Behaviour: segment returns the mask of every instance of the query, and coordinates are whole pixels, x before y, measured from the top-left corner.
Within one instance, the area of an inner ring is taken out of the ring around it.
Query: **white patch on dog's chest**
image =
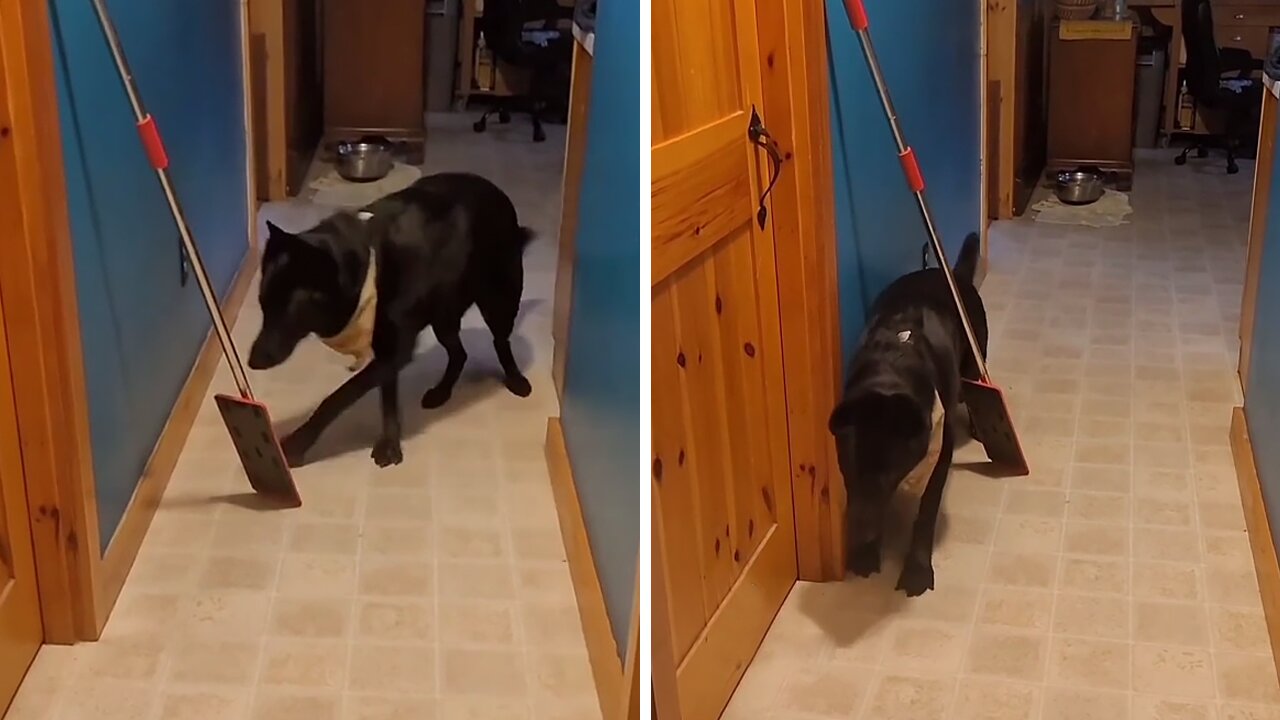
[[[377,302],[377,276],[376,253],[371,249],[365,278],[355,310],[346,327],[334,336],[320,339],[331,349],[341,354],[350,356],[353,360],[348,369],[354,371],[359,369],[373,358],[372,342]]]
[[[928,448],[925,455],[917,465],[908,473],[899,486],[901,490],[917,495],[922,494],[924,484],[931,475],[939,459],[945,418],[945,412],[940,398],[935,389],[934,396],[934,402],[931,414],[931,433]]]

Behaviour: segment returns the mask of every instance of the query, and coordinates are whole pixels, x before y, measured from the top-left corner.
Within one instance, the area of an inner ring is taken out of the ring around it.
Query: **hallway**
[[[1028,478],[990,479],[963,466],[985,458],[973,443],[959,450],[946,492],[935,555],[936,590],[913,601],[892,590],[905,546],[906,506],[898,514],[897,538],[886,540],[886,568],[878,577],[835,584],[800,583],[794,588],[723,717],[734,720],[853,718],[869,720],[1212,720],[1272,720],[1280,717],[1280,699],[1228,441],[1230,410],[1241,400],[1235,373],[1252,166],[1232,178],[1221,174],[1219,158],[1174,167],[1169,150],[1140,155],[1129,225],[1106,229],[1040,224],[1025,218],[992,226],[990,272],[982,289],[992,321],[992,374],[1008,393],[1034,473]]]
[[[543,453],[546,418],[559,413],[551,376],[551,323],[564,127],[548,126],[549,142],[533,145],[519,122],[476,136],[468,114],[431,117],[426,172],[467,169],[490,177],[510,194],[524,222],[540,234],[525,256],[525,295],[512,345],[535,390],[529,399],[516,398],[502,388],[489,334],[475,310],[464,320],[463,341],[471,358],[452,400],[440,410],[422,411],[417,400],[444,368],[444,354],[430,333],[423,333],[415,362],[402,374],[405,462],[380,471],[368,455],[378,427],[377,395],[367,396],[328,430],[295,476],[305,503],[298,511],[257,511],[211,397],[206,401],[101,642],[42,649],[7,720],[483,720],[593,720],[599,712]],[[348,375],[347,362],[311,338],[280,368],[250,377],[278,424],[291,428]],[[299,232],[327,213],[305,201],[264,206],[262,217]],[[245,349],[261,322],[254,285],[234,332]],[[209,394],[233,388],[223,366]]]

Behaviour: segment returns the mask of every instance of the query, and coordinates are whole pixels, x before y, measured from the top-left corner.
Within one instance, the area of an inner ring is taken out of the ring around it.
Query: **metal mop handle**
[[[167,170],[168,159],[154,119],[145,110],[115,29],[107,12],[104,0],[92,0],[99,23],[113,57],[118,73],[125,88],[142,142],[164,192],[174,220],[178,227],[184,249],[194,269],[197,282],[212,320],[219,341],[232,373],[233,379],[242,397],[253,399],[248,377],[231,337],[230,331],[220,310],[203,262],[177,198]]]
[[[845,8],[853,28],[859,39],[862,50],[893,133],[903,171],[915,198],[928,232],[932,249],[946,280],[956,306],[969,344],[977,364],[982,382],[990,382],[987,366],[971,323],[924,194],[924,180],[913,151],[906,143],[901,125],[893,105],[877,58],[869,31],[869,20],[862,0],[844,0]]]

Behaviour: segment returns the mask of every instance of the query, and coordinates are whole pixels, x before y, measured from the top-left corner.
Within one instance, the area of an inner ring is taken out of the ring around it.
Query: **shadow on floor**
[[[839,652],[853,648],[885,628],[896,616],[915,613],[931,616],[947,616],[947,608],[938,606],[949,601],[935,590],[916,598],[910,598],[896,588],[923,490],[923,484],[913,493],[902,491],[895,495],[885,522],[885,536],[882,544],[881,571],[867,579],[848,574],[843,582],[807,586],[799,602],[801,613],[816,624]],[[967,415],[961,414],[957,421],[956,451],[951,473],[966,470],[983,477],[1004,477],[1008,472],[985,459],[981,446],[975,445],[967,430]],[[937,521],[934,546],[935,588],[954,581],[952,574],[946,570],[947,551],[943,550],[952,528],[945,500]]]
[[[422,409],[420,401],[423,394],[437,383],[447,363],[447,354],[442,346],[433,344],[400,372],[400,398],[403,438],[406,444],[426,429],[429,424],[443,421],[477,404],[497,392],[508,392],[502,384],[502,374],[492,350],[492,336],[486,327],[464,327],[460,333],[463,345],[468,351],[467,364],[448,402],[442,407],[430,410]],[[371,449],[381,426],[378,391],[374,390],[353,405],[324,432],[315,446],[307,455],[307,465],[352,452]],[[533,353],[531,344],[517,331],[511,338],[513,352],[521,368],[527,368]],[[302,424],[310,414],[309,410],[303,414],[284,419],[277,424],[283,437]]]

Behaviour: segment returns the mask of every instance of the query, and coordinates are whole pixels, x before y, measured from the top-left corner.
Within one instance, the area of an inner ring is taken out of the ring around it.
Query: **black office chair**
[[[498,98],[472,126],[478,134],[486,130],[488,117],[496,112],[501,123],[509,123],[512,110],[523,100],[531,117],[534,143],[546,140],[542,125],[544,114],[551,105],[563,101],[568,89],[568,71],[572,57],[572,32],[564,26],[573,15],[573,7],[563,7],[555,0],[486,0],[483,14],[479,20],[481,34],[497,60],[529,71],[530,80],[527,98]]]
[[[1207,0],[1183,0],[1181,7],[1184,43],[1186,54],[1185,79],[1187,90],[1196,101],[1197,109],[1212,137],[1194,139],[1175,159],[1175,164],[1184,165],[1190,152],[1194,150],[1200,158],[1207,157],[1210,140],[1219,138],[1227,151],[1227,172],[1232,175],[1239,171],[1236,158],[1242,146],[1256,141],[1261,106],[1262,84],[1250,76],[1262,67],[1262,61],[1252,57],[1249,52],[1236,48],[1219,48],[1214,35],[1211,3]]]

